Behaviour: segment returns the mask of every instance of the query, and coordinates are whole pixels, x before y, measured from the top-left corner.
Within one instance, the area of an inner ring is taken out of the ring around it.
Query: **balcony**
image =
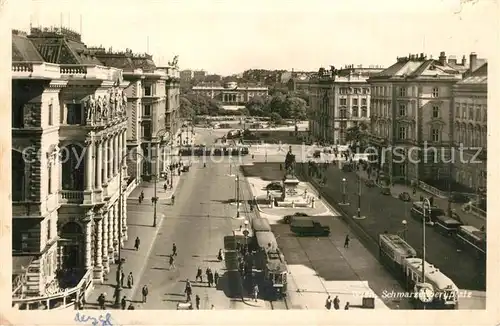
[[[50,63],[46,63],[18,62],[13,62],[11,70],[13,79],[26,79],[30,78],[35,79],[56,79],[60,78],[60,74],[59,65]]]
[[[68,190],[62,190],[58,193],[60,193],[60,203],[65,204],[63,203],[70,204],[82,204],[84,199],[84,192],[82,191]]]
[[[74,79],[72,78],[91,80],[114,80],[121,72],[120,70],[115,68],[96,65],[82,65],[66,64],[62,65],[49,63],[31,62],[12,62],[12,74],[14,79],[38,78],[53,79]]]
[[[89,292],[93,289],[93,275],[92,270],[87,270],[76,286],[57,290],[59,292],[42,296],[30,298],[24,298],[12,297],[12,307],[21,310],[60,310],[74,307],[75,303],[80,302],[85,296]]]

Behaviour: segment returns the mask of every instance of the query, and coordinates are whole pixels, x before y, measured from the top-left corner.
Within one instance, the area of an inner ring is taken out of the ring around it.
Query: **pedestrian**
[[[344,248],[348,248],[349,246],[350,238],[348,234],[347,234],[345,238],[344,244]]]
[[[200,308],[200,299],[199,295],[196,295],[195,298],[196,309],[199,310]]]
[[[219,278],[219,275],[217,271],[215,271],[214,276],[214,282],[215,286],[217,286]]]
[[[122,288],[124,287],[125,275],[122,269],[120,276],[121,276],[120,279],[120,283]]]
[[[185,290],[186,296],[186,300],[187,302],[191,301],[192,290],[191,286],[186,286]]]
[[[139,250],[140,245],[140,241],[139,237],[136,237],[134,247],[136,251]]]
[[[210,288],[213,283],[214,281],[214,276],[210,270],[207,276],[208,280],[208,285]]]
[[[169,262],[169,269],[171,268],[175,268],[174,258],[173,255],[170,255]]]
[[[326,300],[325,306],[327,310],[330,310],[332,306],[332,300],[330,295],[329,294]]]
[[[173,194],[172,193],[171,200],[172,206],[175,202],[175,195]]]
[[[209,276],[209,275],[211,271],[209,266],[208,268],[207,266],[206,272],[205,270],[206,277],[207,275],[207,281]]]
[[[177,248],[175,243],[173,243],[172,248],[172,256],[177,256]]]
[[[201,267],[198,267],[198,268],[195,280],[197,281],[199,278],[201,283],[202,282],[203,282],[202,274],[202,270]]]
[[[254,287],[253,292],[255,302],[257,302],[257,301],[259,290],[257,283]]]
[[[126,306],[127,302],[126,297],[125,295],[121,300],[121,306],[122,310],[126,310]]]
[[[166,182],[163,187],[165,192],[167,191],[167,187],[168,187]]]
[[[132,288],[133,284],[133,277],[132,272],[130,272],[127,278],[127,286],[128,288]]]
[[[222,249],[219,249],[219,251],[217,257],[219,261],[223,261],[224,258],[223,257]]]
[[[333,305],[335,310],[338,310],[340,306],[340,301],[338,297],[339,296],[336,296],[333,301]]]
[[[155,201],[155,197],[154,196],[152,197],[151,198],[152,205],[154,205]]]
[[[349,302],[346,302],[346,304],[344,308],[344,310],[349,310],[350,305]]]
[[[97,300],[100,308],[102,310],[106,309],[105,308],[105,299],[106,293],[101,293],[98,298]]]
[[[149,293],[147,285],[144,285],[142,289],[142,302],[145,303],[147,302],[147,297]]]
[[[211,310],[215,310],[215,307],[212,303],[211,308]]]

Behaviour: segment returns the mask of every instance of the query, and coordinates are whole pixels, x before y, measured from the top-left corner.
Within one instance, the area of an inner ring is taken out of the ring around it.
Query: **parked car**
[[[403,192],[398,195],[399,199],[401,199],[403,201],[407,202],[411,200],[411,197],[409,193],[407,192]]]
[[[283,220],[285,224],[290,224],[293,218],[296,217],[309,217],[309,215],[305,213],[301,212],[297,212],[291,215],[288,215],[284,216]]]
[[[468,196],[460,193],[453,193],[451,197],[451,202],[456,203],[466,203],[470,200]]]
[[[372,179],[368,179],[366,180],[365,181],[365,185],[370,188],[373,187],[377,186],[376,185],[375,181]]]
[[[330,227],[326,225],[322,225],[322,224],[316,221],[309,219],[304,219],[300,218],[298,219],[294,219],[290,224],[290,230],[294,233],[299,236],[330,236]]]
[[[272,182],[266,185],[265,189],[271,191],[282,191],[283,189],[283,188],[280,182],[275,182],[277,181],[273,182]]]
[[[381,193],[384,195],[391,195],[390,187],[384,187],[381,189]]]

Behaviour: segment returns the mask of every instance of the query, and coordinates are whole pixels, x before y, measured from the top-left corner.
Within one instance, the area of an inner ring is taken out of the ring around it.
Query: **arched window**
[[[61,155],[60,159],[62,164],[62,189],[65,190],[84,191],[84,171],[85,159],[82,154],[83,148],[79,146],[74,144],[69,145],[61,148]]]
[[[26,176],[26,168],[22,153],[13,149],[12,152],[12,201],[24,201],[26,198],[25,186]]]

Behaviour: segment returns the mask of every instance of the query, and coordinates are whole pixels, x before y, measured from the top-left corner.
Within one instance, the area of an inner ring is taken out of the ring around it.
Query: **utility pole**
[[[357,213],[357,217],[361,219],[361,179],[359,175],[358,176],[358,204]]]
[[[240,216],[240,200],[239,183],[239,174],[237,174],[236,179],[236,189],[237,211],[237,216],[235,217],[239,218]]]

